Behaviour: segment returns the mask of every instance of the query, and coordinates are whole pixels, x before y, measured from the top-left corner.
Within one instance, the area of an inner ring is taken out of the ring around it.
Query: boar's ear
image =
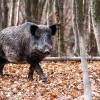
[[[30,26],[30,30],[33,36],[35,36],[35,33],[38,27],[36,24],[34,24]]]
[[[52,24],[54,25],[49,26],[52,31],[52,35],[55,35],[56,33],[56,24]]]

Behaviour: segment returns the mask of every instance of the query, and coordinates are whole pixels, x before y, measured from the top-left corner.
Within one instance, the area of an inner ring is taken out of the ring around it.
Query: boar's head
[[[42,54],[46,56],[49,55],[52,48],[52,41],[51,37],[56,34],[56,24],[50,25],[52,26],[40,25],[34,25],[36,24],[30,26],[32,27],[30,28],[32,36],[33,36],[33,41],[32,46],[34,51]]]

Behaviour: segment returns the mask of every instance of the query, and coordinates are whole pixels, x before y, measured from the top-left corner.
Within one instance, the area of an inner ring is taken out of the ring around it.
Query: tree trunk
[[[11,6],[10,15],[9,22],[9,26],[14,26],[14,17],[15,5],[15,1],[17,0],[11,0]]]
[[[87,22],[91,21],[89,19],[89,12],[90,4],[90,0],[84,0],[84,33],[86,34],[85,38],[86,42],[86,48],[87,54],[90,46],[90,36],[91,34],[88,30],[88,25],[91,24]]]
[[[86,42],[87,46],[86,44],[87,51],[87,55],[88,54],[92,56],[97,56],[97,46],[95,36],[93,31],[93,27],[91,17],[91,12],[90,1],[89,3],[88,6],[89,4],[88,11],[88,19],[87,23],[88,21],[87,31],[88,29],[87,34],[87,44]]]
[[[17,26],[18,25],[19,17],[19,12],[20,0],[17,1],[17,5],[16,10],[17,8],[16,13],[16,18],[15,25]]]
[[[63,23],[64,25],[63,20],[63,5],[64,1],[62,0],[63,1],[59,0],[55,0],[54,2],[55,12],[55,21],[57,25],[57,38],[56,36],[57,40],[57,45],[58,43],[57,47],[58,51],[58,56],[61,57],[59,56],[64,56],[65,54],[64,40],[64,27]],[[56,51],[57,51],[57,50],[56,49]]]
[[[75,43],[74,54],[75,56],[79,56],[80,54],[79,40],[78,32],[77,28],[76,19],[76,7],[75,0],[72,0],[72,23],[73,31],[75,39]]]
[[[46,18],[47,17],[45,24],[50,25],[54,22],[53,21],[52,18],[53,20],[52,15],[52,11],[51,13],[52,9],[52,4],[54,3],[50,0],[47,0],[46,2],[46,6],[45,4],[47,11],[46,10],[47,14]],[[50,56],[56,56],[55,53],[55,49],[57,48],[56,41],[56,37],[53,38],[53,43],[52,50]]]
[[[41,22],[36,20],[37,19],[38,11],[38,0],[31,0],[31,13],[32,15],[31,16],[33,20],[31,21],[37,24],[39,24]]]
[[[55,22],[57,26],[55,27],[57,28],[56,33],[56,37],[55,35],[54,40],[53,51],[54,53],[53,54],[54,56],[58,56],[58,46],[57,45],[58,41],[58,37],[60,25],[59,17],[59,13],[58,8],[59,10],[58,5],[58,0],[54,0],[53,3],[54,1],[54,8],[55,18]]]
[[[2,0],[3,6],[3,13],[4,17],[3,18],[2,25],[3,29],[7,27],[8,25],[8,8],[6,0]]]
[[[87,37],[87,44],[86,49],[87,47],[87,52],[89,55],[92,48],[91,43],[92,43],[91,40],[91,34],[92,32],[93,34],[92,29],[91,16],[90,5],[89,3],[88,14],[88,29],[87,34],[88,32]]]
[[[77,20],[76,18],[77,22],[77,27],[79,36],[80,50],[81,61],[83,74],[83,78],[84,90],[84,100],[91,100],[92,99],[91,94],[90,86],[88,72],[87,61],[85,51],[85,40],[83,31],[84,27],[83,25],[84,19],[83,14],[84,16],[83,9],[83,0],[79,1],[81,0],[76,0],[76,16]]]
[[[0,1],[0,32],[2,29],[2,6],[1,8],[2,3],[1,0]]]
[[[31,22],[32,21],[31,18],[32,20],[31,15],[31,0],[25,0],[25,8],[26,18],[26,22]]]
[[[45,0],[39,0],[38,3],[38,9],[37,20],[40,21],[41,21],[42,14],[45,2],[47,1]]]
[[[64,22],[63,15],[63,10],[64,0],[59,0],[59,14],[60,18],[59,16],[60,20],[60,27],[58,41],[59,39],[58,44],[58,55],[59,57],[67,55],[66,54],[64,44],[64,26],[65,28],[64,24],[63,20]]]
[[[70,21],[72,16],[69,16],[69,13],[71,9],[71,0],[64,0],[63,11],[63,18],[64,26],[68,24]]]
[[[52,9],[52,1],[51,0],[47,0],[47,25],[51,25],[52,23],[52,11],[51,13]]]
[[[100,55],[100,0],[91,0],[91,13],[92,21],[94,32],[96,39],[97,46],[98,52],[99,57]]]

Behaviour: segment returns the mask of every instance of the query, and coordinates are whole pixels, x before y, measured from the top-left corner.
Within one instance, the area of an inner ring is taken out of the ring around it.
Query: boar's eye
[[[35,36],[36,31],[38,28],[39,27],[35,24],[34,24],[30,26],[30,30],[32,35]]]
[[[55,35],[56,33],[56,24],[52,24],[54,25],[49,26],[52,31],[52,35]]]
[[[40,37],[40,36],[36,34],[35,37],[37,39],[41,38]]]

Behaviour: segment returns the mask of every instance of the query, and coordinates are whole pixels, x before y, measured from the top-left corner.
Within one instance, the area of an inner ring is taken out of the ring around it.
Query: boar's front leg
[[[30,67],[29,72],[28,78],[33,78],[33,74],[34,70],[36,71],[39,76],[39,79],[43,81],[41,82],[47,82],[47,78],[45,76],[41,67],[38,62],[33,62],[35,63],[32,63]]]
[[[4,58],[0,57],[0,75],[3,75],[3,69],[6,62],[6,60]]]
[[[35,69],[34,66],[30,65],[29,71],[28,78],[32,79],[33,77],[33,73]]]

